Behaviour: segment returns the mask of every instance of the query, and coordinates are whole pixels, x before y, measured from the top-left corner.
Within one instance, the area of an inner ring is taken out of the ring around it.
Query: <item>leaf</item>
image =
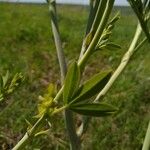
[[[121,49],[121,46],[113,43],[108,43],[105,47],[105,49],[112,50],[116,50]]]
[[[46,129],[48,130],[41,131],[35,134],[34,136],[36,137],[42,135],[48,135],[50,131],[50,129]]]
[[[41,101],[39,102],[38,107],[38,114],[34,117],[39,118],[44,115],[49,113],[50,115],[51,113],[52,112],[54,108],[52,107],[54,107],[53,104],[54,106],[53,102],[54,104],[53,99],[52,97],[47,97],[49,98],[45,97],[47,98],[40,96]]]
[[[93,38],[93,32],[91,31],[92,32],[88,33],[85,39],[85,47],[88,47],[90,44]]]
[[[9,72],[7,71],[5,76],[2,76],[3,83],[3,87],[5,87],[8,81],[9,77]]]
[[[111,20],[108,24],[108,27],[110,25],[114,25],[120,18],[120,13],[119,12],[117,13],[116,14]]]
[[[19,86],[24,80],[24,76],[20,73],[16,73],[12,79],[10,79],[11,81],[7,88],[7,94],[11,94],[18,86],[19,88]],[[3,82],[4,82],[4,81],[3,80]]]
[[[105,44],[106,43],[103,44],[98,46],[96,50],[96,51],[101,50],[117,50],[121,49],[121,46],[117,44],[113,43],[107,43]]]
[[[74,97],[73,103],[75,103],[79,102],[84,101],[92,97],[102,90],[107,83],[111,76],[112,71],[110,70],[108,71],[104,71],[106,72],[99,73],[93,76],[92,78],[85,82],[85,84],[84,84],[79,88]]]
[[[99,48],[102,49],[113,50],[117,50],[121,49],[121,46],[114,43],[109,43],[104,46]]]
[[[53,97],[54,98],[57,92],[56,87],[54,84],[50,83],[47,88],[46,91],[46,93],[44,95],[45,99],[47,97],[48,98],[49,97]]]
[[[107,25],[104,31],[103,32],[103,33],[100,39],[99,40],[99,41],[96,47],[96,50],[99,50],[103,48],[101,47],[105,47],[108,43],[110,36],[112,35],[112,31],[114,27],[116,22],[120,19],[120,15],[118,12],[110,21]]]
[[[0,92],[2,90],[3,86],[3,80],[1,74],[0,76]]]
[[[115,107],[114,106],[103,103],[94,103],[96,104],[92,103],[94,104],[82,104],[73,106],[73,104],[70,109],[75,112],[80,114],[89,116],[98,117],[108,116],[114,114],[118,109]]]
[[[4,99],[3,94],[0,93],[0,102]]]
[[[33,126],[26,118],[25,121],[28,126],[28,130],[32,128]]]
[[[13,92],[14,92],[15,89],[23,82],[24,78],[22,74],[20,73],[14,74],[16,75],[12,77],[10,76],[8,70],[7,72],[4,76],[0,76],[0,101],[1,101],[3,100]]]
[[[63,95],[64,103],[66,104],[70,102],[73,95],[77,88],[78,88],[80,80],[80,70],[78,66],[76,61],[73,61],[70,65],[68,69],[68,70],[65,81],[64,86],[64,90]]]
[[[149,41],[150,41],[150,35],[148,25],[147,20],[145,19],[147,15],[150,11],[150,4],[149,0],[145,0],[143,3],[141,0],[128,0],[128,1],[130,4],[137,17],[144,32]],[[148,11],[145,11],[146,10]]]

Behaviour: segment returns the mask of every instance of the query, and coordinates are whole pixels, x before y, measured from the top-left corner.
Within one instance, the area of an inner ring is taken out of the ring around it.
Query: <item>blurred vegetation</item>
[[[0,73],[5,74],[8,69],[13,75],[17,72],[22,72],[26,78],[25,82],[13,96],[6,101],[0,104],[0,149],[4,150],[11,149],[14,144],[20,139],[25,132],[27,127],[25,119],[29,120],[31,123],[35,121],[33,117],[37,111],[38,96],[42,94],[49,83],[53,83],[60,84],[59,73],[60,75],[58,61],[56,55],[53,37],[51,31],[49,13],[46,5],[22,4],[12,4],[0,3]],[[140,150],[146,130],[150,113],[150,59],[149,45],[147,44],[138,51],[133,57],[130,63],[124,72],[119,78],[104,100],[111,102],[112,103],[120,108],[120,112],[115,116],[102,119],[93,119],[88,132],[84,137],[85,137],[83,144],[84,149],[88,150],[92,149],[97,150],[101,149],[106,150]],[[85,72],[85,79],[92,74],[106,68],[116,68],[120,61],[122,56],[127,49],[133,36],[136,26],[136,19],[130,8],[126,7],[116,7],[114,12],[119,11],[121,12],[121,18],[116,27],[113,34],[112,41],[114,41],[122,46],[122,50],[112,51],[101,51],[96,53],[91,59],[91,61]],[[58,9],[60,28],[63,44],[68,61],[74,58],[78,58],[85,29],[87,17],[88,9],[86,6],[65,6],[59,5]],[[46,136],[32,140],[26,148],[28,150],[39,149],[43,150],[48,149],[54,150],[62,137],[62,139],[66,140],[66,132],[62,115],[52,118],[52,131]]]

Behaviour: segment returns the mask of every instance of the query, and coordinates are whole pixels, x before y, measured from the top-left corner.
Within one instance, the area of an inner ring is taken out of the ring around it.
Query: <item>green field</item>
[[[12,4],[0,3],[0,73],[4,74],[8,69],[12,75],[17,72],[22,72],[26,78],[25,81],[15,94],[4,103],[0,103],[0,150],[7,150],[12,148],[23,135],[26,131],[27,126],[25,119],[34,122],[37,111],[38,96],[42,95],[48,84],[51,83],[60,84],[59,75],[60,75],[53,37],[51,32],[50,19],[48,9],[46,5],[20,4]],[[84,135],[83,150],[140,150],[143,142],[150,114],[150,45],[146,44],[132,58],[130,63],[106,96],[105,101],[119,107],[119,113],[113,117],[92,119],[88,132]],[[117,24],[111,40],[121,45],[122,49],[114,51],[107,50],[98,52],[92,57],[88,67],[86,68],[85,79],[95,73],[108,68],[115,70],[128,47],[133,36],[136,26],[136,18],[130,9],[126,7],[117,7],[113,12],[120,11],[121,13],[121,18]],[[58,9],[61,37],[62,37],[63,45],[68,62],[73,59],[78,57],[81,47],[85,29],[88,11],[88,8],[84,6],[71,6],[59,6]],[[52,129],[49,135],[31,140],[25,150],[55,150],[58,143],[59,137],[67,141],[66,132],[62,115],[59,115],[52,119]]]

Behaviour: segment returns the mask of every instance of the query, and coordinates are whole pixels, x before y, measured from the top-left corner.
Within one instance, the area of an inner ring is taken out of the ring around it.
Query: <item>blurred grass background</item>
[[[22,72],[26,78],[24,83],[15,94],[4,103],[0,105],[0,149],[4,150],[11,149],[16,142],[22,137],[26,130],[27,126],[25,119],[27,119],[32,122],[36,121],[31,117],[37,114],[38,95],[42,95],[48,84],[49,83],[60,84],[59,75],[60,75],[58,61],[56,55],[54,42],[51,30],[49,13],[46,5],[24,4],[14,4],[0,3],[0,73],[4,74],[8,69],[12,75],[18,72]],[[92,120],[89,130],[84,136],[83,149],[88,150],[111,150],[140,150],[143,142],[150,114],[150,56],[149,45],[147,44],[133,56],[131,61],[124,72],[115,83],[105,98],[106,101],[120,108],[119,112],[116,116],[105,118],[97,118]],[[121,18],[114,29],[113,36],[111,40],[114,41],[122,46],[121,50],[112,51],[110,50],[98,52],[93,56],[91,58],[85,73],[85,79],[95,73],[108,68],[113,68],[113,71],[117,67],[123,55],[127,49],[134,34],[137,21],[131,9],[127,7],[115,7],[114,12],[119,11],[121,12]],[[74,58],[78,58],[82,43],[82,39],[84,34],[88,12],[88,8],[85,6],[69,6],[59,5],[58,10],[61,35],[66,56],[67,56],[67,62]],[[59,115],[52,119],[52,130],[49,135],[31,140],[26,148],[28,150],[33,150],[37,149],[44,150],[55,150],[60,138],[67,140],[66,136],[66,132],[62,115]]]

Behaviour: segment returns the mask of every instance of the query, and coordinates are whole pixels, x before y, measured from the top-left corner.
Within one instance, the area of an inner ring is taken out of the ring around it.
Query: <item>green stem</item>
[[[49,5],[49,9],[51,14],[51,21],[53,33],[55,41],[55,43],[57,51],[58,58],[60,66],[61,74],[61,78],[62,84],[63,86],[63,81],[64,81],[67,70],[67,66],[66,64],[64,52],[63,50],[61,41],[59,31],[57,18],[56,9],[56,2],[54,1],[50,1]],[[71,145],[70,145],[72,150],[76,150],[79,149],[80,145],[80,142],[78,138],[76,133],[75,126],[73,118],[73,115],[71,111],[67,110],[65,110],[65,121],[67,130]],[[58,92],[61,93],[63,92]],[[56,96],[56,98],[55,101],[57,98]],[[62,89],[64,88],[60,88]],[[59,90],[61,91],[63,90]],[[61,97],[61,94],[60,95]]]
[[[150,146],[150,120],[149,123],[146,134],[145,139],[143,145],[142,150],[149,150]]]
[[[61,81],[63,85],[63,81],[64,81],[67,70],[67,68],[64,52],[62,46],[62,44],[59,31],[58,23],[57,19],[56,6],[56,2],[52,0],[50,0],[49,5],[49,9],[51,17],[51,24],[54,38],[55,42],[56,49],[59,62],[61,74]]]
[[[86,48],[85,44],[86,40],[85,41],[87,34],[88,36],[89,32],[92,32],[92,35],[94,35],[97,29],[100,22],[106,6],[107,0],[96,0],[94,4],[94,1],[91,2],[90,7],[91,9],[90,10],[89,17],[87,25],[85,37],[83,42],[81,51],[79,59],[80,60],[83,56],[87,48]]]
[[[16,145],[12,150],[22,150],[23,148],[29,140],[31,136],[32,137],[35,133],[36,131],[39,126],[43,121],[44,120],[44,116],[42,116],[35,124],[31,129],[27,132],[26,133],[23,137]]]
[[[137,45],[138,39],[140,38],[142,31],[141,26],[140,28],[140,24],[138,24],[137,27],[135,34],[128,51],[125,54],[122,59],[122,60],[120,64],[109,81],[100,93],[99,93],[94,102],[98,102],[108,91],[112,86],[115,81],[119,76],[125,68],[126,67],[128,63],[131,58],[131,57],[135,52],[136,51],[143,46],[144,43],[146,42],[147,38],[143,38],[145,39],[143,40]],[[87,118],[84,118],[84,122],[81,125],[78,130],[78,136],[80,136],[81,137],[86,131],[90,120],[89,117],[85,117]]]
[[[91,52],[95,47],[96,46],[100,36],[101,36],[106,25],[110,14],[114,3],[114,0],[108,0],[104,14],[101,22],[91,43],[86,52],[80,60],[78,64],[79,64],[79,67],[83,69],[85,66],[86,61],[87,61],[90,56]],[[54,35],[58,57],[60,65],[61,71],[62,83],[66,73],[66,67],[65,58],[63,52],[61,41],[58,28],[56,16],[55,2],[56,1],[52,0],[52,3],[48,3],[51,4],[49,8],[51,13],[52,21],[52,28]],[[72,114],[69,110],[66,110],[65,113],[66,124],[69,136],[71,143],[71,149],[74,150],[79,150],[80,148],[80,142],[76,134]],[[13,149],[13,150],[17,150],[21,148],[25,145],[29,138],[29,135],[26,133],[24,136]],[[30,135],[32,135],[37,128],[41,123],[43,119],[42,117],[41,119],[39,119],[30,132]],[[54,100],[57,101],[61,96],[63,92],[63,85],[62,87]],[[51,2],[51,0],[49,1]]]
[[[82,58],[83,59],[80,59],[78,64],[80,67],[82,71],[83,69],[84,68],[86,63],[92,52],[95,48],[95,47],[97,44],[99,40],[99,39],[101,36],[105,27],[105,24],[106,26],[108,20],[114,4],[114,0],[108,0],[107,3],[104,14],[102,18],[102,19],[101,23],[100,23],[98,28],[88,48]]]
[[[90,31],[95,17],[96,13],[100,0],[97,0],[95,4],[94,1],[91,1],[90,4],[90,11],[87,24],[85,35],[87,35]]]
[[[103,89],[98,95],[95,100],[95,102],[98,102],[108,91],[112,86],[114,82],[115,82],[118,77],[122,72],[127,65],[132,55],[134,54],[135,50],[138,40],[141,35],[142,31],[140,24],[138,24],[135,34],[130,46],[128,51],[125,54],[122,59],[120,64],[112,76],[109,81]]]
[[[107,2],[107,0],[101,0],[101,1],[98,6],[97,12],[94,20],[93,23],[91,30],[91,33],[92,31],[94,35],[96,31],[103,16],[104,12]]]
[[[28,131],[27,131],[23,137],[16,145],[12,150],[22,150],[25,145],[26,145],[30,138],[36,134],[38,128],[43,122],[45,118],[44,114],[42,117],[38,119],[34,126]],[[65,110],[68,106],[64,106],[55,110],[54,111],[51,115],[51,117],[58,113],[59,113]]]

